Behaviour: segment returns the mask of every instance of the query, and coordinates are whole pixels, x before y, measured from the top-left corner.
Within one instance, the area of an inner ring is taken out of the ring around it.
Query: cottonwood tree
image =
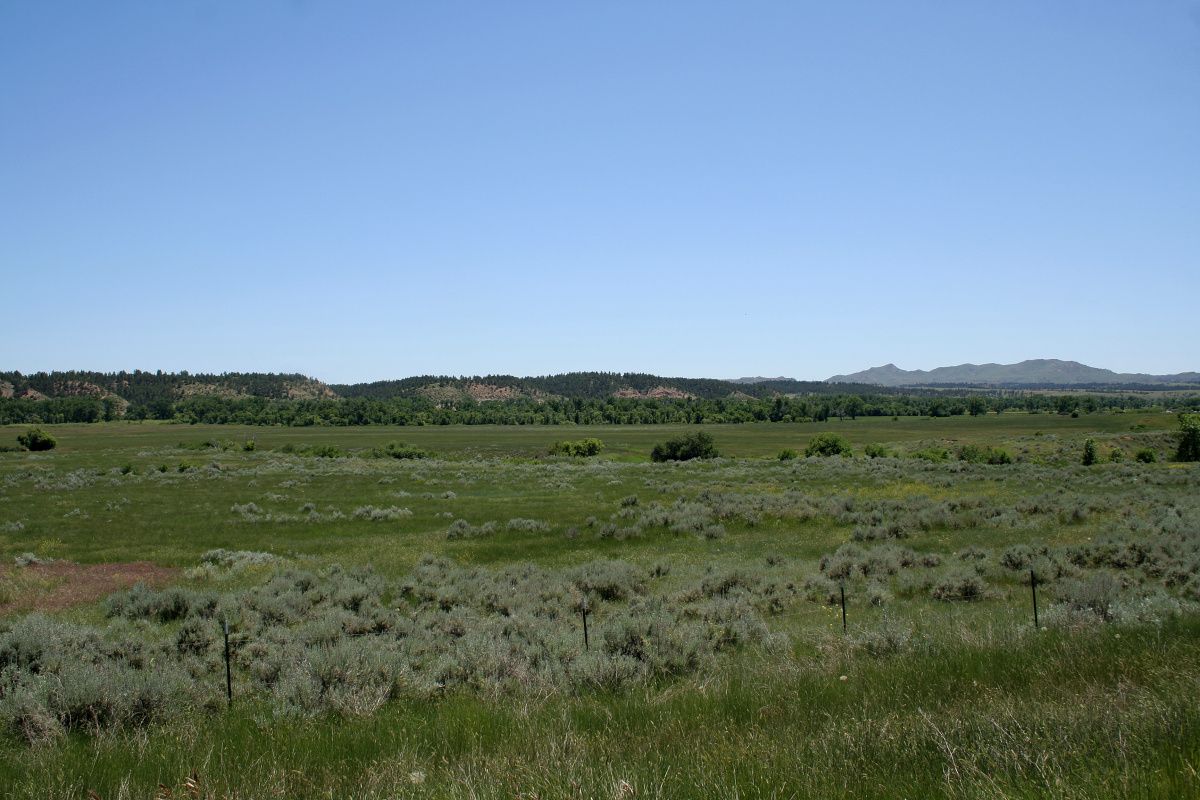
[[[1200,461],[1200,414],[1183,412],[1179,414],[1177,435],[1179,442],[1176,454],[1176,460],[1183,462],[1191,462]]]

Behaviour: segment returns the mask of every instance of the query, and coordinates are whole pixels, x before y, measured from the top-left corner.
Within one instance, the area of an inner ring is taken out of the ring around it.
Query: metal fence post
[[[1035,628],[1039,628],[1036,588],[1036,576],[1032,566],[1030,570],[1031,582],[1031,586],[1033,605]]]
[[[589,650],[587,617],[586,594],[582,598],[582,608],[583,632],[585,647],[585,651]]]
[[[846,609],[844,585],[844,580],[839,580],[841,596],[841,605],[843,624],[843,632],[845,633],[847,629],[847,622]]]
[[[231,666],[230,661],[229,628],[228,621],[224,619],[224,636],[225,656],[228,700],[231,706],[232,700]]]

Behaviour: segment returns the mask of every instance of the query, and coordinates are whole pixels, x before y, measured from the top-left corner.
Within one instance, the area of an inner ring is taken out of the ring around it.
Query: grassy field
[[[0,573],[0,716],[8,727],[0,773],[4,796],[198,797],[712,797],[1198,797],[1197,601],[1200,594],[1200,468],[1169,462],[1173,414],[1019,415],[706,427],[724,456],[708,462],[649,463],[651,446],[686,429],[659,427],[256,428],[122,423],[50,427],[60,446],[49,453],[0,453],[0,554],[10,566]],[[831,430],[854,444],[854,458],[774,458]],[[587,460],[545,456],[554,440],[603,439],[603,454]],[[1005,449],[1015,462],[996,467],[955,458],[963,445]],[[433,452],[427,459],[371,458],[371,450],[396,440]],[[226,710],[221,622],[233,633],[233,707]],[[1041,620],[1033,626],[1030,569],[1038,575]],[[1087,438],[1097,444],[1101,464],[1078,464]],[[304,456],[304,446],[336,447],[340,458]],[[866,444],[883,444],[889,457],[863,458]],[[128,589],[144,573],[159,589]],[[1149,449],[1159,463],[1137,463],[1134,452]],[[583,644],[583,601],[592,639]],[[0,428],[0,443],[24,430]]]

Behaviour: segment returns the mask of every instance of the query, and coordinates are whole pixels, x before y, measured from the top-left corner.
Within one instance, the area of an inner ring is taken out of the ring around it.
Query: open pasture
[[[10,566],[0,575],[0,667],[9,671],[0,706],[9,733],[0,780],[12,796],[152,796],[156,790],[199,796],[364,796],[799,797],[847,794],[886,797],[1177,797],[1198,791],[1196,602],[1200,597],[1200,468],[1168,462],[1173,414],[1011,415],[935,419],[865,418],[814,424],[706,426],[724,457],[707,462],[649,463],[652,444],[687,431],[671,427],[302,428],[107,424],[51,427],[60,447],[46,453],[0,453],[0,554]],[[47,616],[28,611],[78,577],[50,575],[49,558],[91,565],[148,561],[173,570],[153,588],[120,589],[107,601],[67,605]],[[830,430],[852,442],[855,457],[776,459]],[[553,441],[603,439],[598,458],[547,457]],[[1006,450],[1014,462],[995,466],[956,458],[965,445]],[[226,710],[221,624],[231,623],[233,708]],[[425,458],[380,457],[378,448],[395,440],[429,452]],[[1095,439],[1102,463],[1079,465],[1086,438]],[[1037,576],[1042,630],[1034,627],[1030,570]],[[1154,450],[1161,463],[1134,462],[1138,449]],[[866,444],[883,445],[886,457],[863,457]],[[592,638],[582,639],[585,601]]]
[[[443,539],[447,514],[477,523],[521,517],[543,519],[559,532],[592,516],[608,517],[614,499],[641,490],[646,480],[666,482],[669,488],[649,499],[676,501],[688,485],[729,484],[731,470],[742,485],[760,476],[777,489],[788,464],[769,459],[786,447],[801,451],[815,435],[834,430],[856,446],[881,442],[899,455],[937,446],[952,451],[965,443],[1008,448],[1019,462],[1076,463],[1083,436],[1095,436],[1102,447],[1127,450],[1156,441],[1163,458],[1170,449],[1161,435],[1173,425],[1173,414],[1097,415],[1075,419],[1048,415],[1007,414],[977,418],[907,419],[864,418],[815,424],[709,426],[727,462],[713,464],[647,465],[652,444],[685,430],[673,427],[533,427],[271,428],[145,424],[50,426],[60,448],[46,453],[0,455],[5,485],[0,523],[22,524],[21,531],[0,531],[0,553],[6,560],[25,552],[83,562],[152,561],[162,566],[193,567],[201,554],[213,548],[291,551],[394,571],[406,568],[421,552],[450,553],[474,563],[526,559],[541,563],[562,563],[640,546],[654,552],[673,553],[678,543],[632,543],[520,535],[454,542]],[[884,460],[875,465],[893,469],[829,469],[834,462],[818,461],[802,468],[803,485],[822,495],[952,496],[961,491],[936,469],[910,485],[896,468],[929,468],[928,462]],[[230,507],[251,502],[277,515],[294,518],[306,504],[350,512],[365,505],[407,507],[414,515],[382,530],[359,520],[334,518],[322,524],[241,525]],[[746,530],[721,546],[756,556],[768,548],[812,557],[844,540],[845,530],[819,525],[784,526],[784,530]],[[971,493],[1011,499],[1031,492],[1086,487],[1061,471],[1014,470],[979,470],[1000,479],[970,481]],[[293,457],[277,450],[285,445],[333,446],[347,456],[391,441],[408,442],[443,458],[385,462],[377,459]],[[532,464],[555,440],[601,437],[606,449],[596,460],[545,459]],[[923,544],[934,546],[1011,544],[1003,535],[983,543],[954,535],[951,527]],[[1088,528],[1039,522],[1050,541],[1069,540]],[[250,439],[257,445],[252,453],[240,449]],[[225,443],[228,449],[202,446],[207,442]]]

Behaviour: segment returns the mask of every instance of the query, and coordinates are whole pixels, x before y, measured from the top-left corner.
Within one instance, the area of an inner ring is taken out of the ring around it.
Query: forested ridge
[[[188,387],[200,387],[249,396],[284,399],[298,386],[322,385],[312,379],[300,374],[248,373],[192,374],[187,371],[172,373],[142,371],[107,373],[71,370],[67,371],[39,372],[27,375],[17,372],[0,372],[0,384],[9,383],[13,397],[20,397],[32,391],[50,398],[90,395],[99,396],[115,395],[128,403],[147,406],[164,399],[172,402],[186,392]]]
[[[667,378],[647,374],[590,372],[528,378],[508,376],[459,377],[421,376],[400,380],[329,387],[303,375],[291,374],[106,373],[73,371],[23,375],[18,372],[0,373],[0,424],[43,424],[151,419],[187,423],[302,426],[393,425],[569,425],[712,424],[822,421],[833,417],[882,416],[948,416],[1017,410],[1029,412],[1074,414],[1149,407],[1194,408],[1198,396],[1088,395],[1031,393],[1026,391],[921,389],[905,390],[864,385],[789,381],[766,381],[748,385],[719,380]]]
[[[602,399],[623,392],[649,393],[658,390],[665,390],[702,399],[715,399],[741,395],[758,398],[797,394],[818,394],[822,395],[871,393],[894,395],[905,394],[903,390],[860,384],[831,385],[823,382],[786,380],[764,381],[753,384],[740,384],[720,379],[666,377],[640,373],[574,372],[565,374],[520,378],[509,375],[494,375],[467,377],[441,376],[423,376],[359,384],[339,384],[329,387],[344,398],[367,397],[382,399],[417,396],[432,387],[468,392],[474,387],[484,386],[515,390],[532,397],[554,396],[564,398]]]

